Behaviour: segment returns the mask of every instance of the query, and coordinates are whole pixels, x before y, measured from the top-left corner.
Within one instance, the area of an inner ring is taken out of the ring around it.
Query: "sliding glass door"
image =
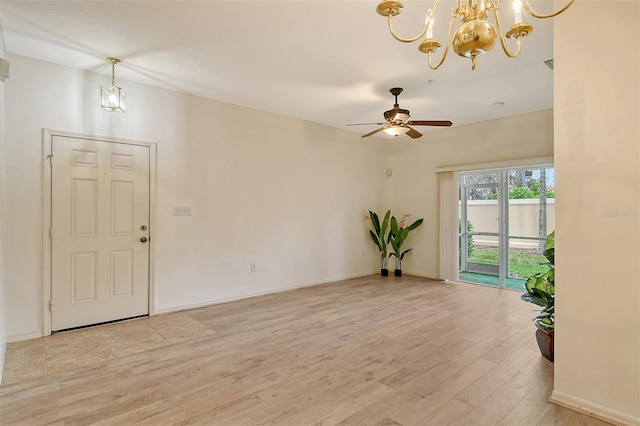
[[[523,290],[526,278],[546,267],[540,265],[545,259],[541,255],[546,235],[552,231],[554,226],[554,193],[553,189],[554,175],[552,168],[527,168],[476,172],[460,174],[459,223],[459,252],[460,280],[481,284]]]
[[[500,190],[500,172],[488,172],[461,176],[459,229],[460,233],[460,279],[469,280],[473,278],[498,282],[496,277],[499,277],[500,225],[499,207],[497,201]]]

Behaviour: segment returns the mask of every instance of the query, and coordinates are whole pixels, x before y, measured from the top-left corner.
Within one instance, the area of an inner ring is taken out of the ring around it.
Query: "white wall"
[[[636,1],[577,1],[566,13],[556,19],[554,32],[555,60],[555,98],[556,234],[556,266],[557,276],[556,313],[555,385],[553,400],[588,410],[625,424],[640,424],[640,181],[640,56],[639,41],[640,3]]]
[[[412,233],[405,246],[415,249],[403,260],[403,269],[408,273],[430,277],[438,277],[438,196],[437,175],[433,169],[440,167],[549,156],[553,155],[553,110],[544,110],[531,113],[455,127],[425,133],[423,137],[414,141],[408,138],[400,138],[386,142],[387,150],[385,164],[393,170],[393,176],[389,180],[388,197],[390,207],[395,214],[412,213],[413,219],[424,218],[424,223]]]
[[[98,85],[108,83],[108,77],[18,56],[12,56],[12,77],[6,87],[7,97],[5,222],[8,250],[6,254],[7,332],[11,340],[38,336],[42,329],[42,128],[46,128],[158,142],[157,227],[154,241],[156,257],[156,309],[161,312],[291,287],[369,273],[378,270],[377,257],[361,218],[369,208],[379,210],[391,207],[395,213],[410,212],[426,221],[413,235],[407,245],[416,249],[404,264],[405,271],[431,277],[437,277],[437,185],[434,167],[551,155],[552,149],[552,114],[549,110],[427,133],[418,142],[406,138],[390,141],[361,139],[357,134],[285,117],[123,81],[128,97],[127,114],[106,113],[99,108]],[[193,217],[172,217],[172,205],[192,205]],[[256,263],[258,272],[251,274],[249,264]],[[386,178],[385,169],[392,168],[394,176]]]
[[[5,82],[0,82],[0,384],[1,382],[5,355],[6,343],[5,320],[5,285],[4,248],[3,221],[1,220],[4,216],[4,205],[3,201],[4,187],[4,156],[5,134]],[[0,29],[0,57],[5,59],[6,53],[4,47],[4,40],[2,31]],[[1,21],[1,13],[0,15],[0,23]]]
[[[384,182],[385,167],[380,162],[382,146],[361,139],[358,134],[259,111],[120,80],[127,93],[127,114],[107,113],[99,108],[99,85],[110,83],[108,77],[10,54],[12,77],[6,84],[6,122],[4,211],[6,286],[6,328],[9,341],[38,336],[42,331],[42,229],[43,219],[42,132],[44,128],[158,142],[157,217],[154,242],[156,258],[156,309],[160,312],[291,287],[367,274],[378,270],[377,258],[362,219],[368,208],[377,209],[379,189]],[[173,205],[192,205],[192,217],[172,217]],[[257,272],[250,273],[250,263],[257,264]]]

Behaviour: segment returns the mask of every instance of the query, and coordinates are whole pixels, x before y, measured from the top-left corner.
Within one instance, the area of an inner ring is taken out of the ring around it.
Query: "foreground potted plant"
[[[405,255],[413,249],[410,248],[402,251],[402,246],[406,240],[410,232],[418,227],[423,223],[423,219],[418,219],[410,225],[405,228],[404,225],[405,219],[410,218],[411,214],[405,214],[399,223],[394,216],[390,219],[389,237],[389,241],[393,249],[391,256],[395,257],[395,262],[396,266],[393,274],[397,277],[402,276],[402,261]]]
[[[372,229],[368,230],[374,243],[378,248],[380,254],[381,268],[381,276],[388,276],[388,269],[387,265],[388,255],[388,234],[389,218],[392,211],[388,210],[385,215],[381,223],[378,216],[375,212],[369,211],[369,216],[365,216],[365,220],[370,220],[372,224]]]
[[[534,318],[534,322],[537,328],[536,335],[536,339],[542,355],[553,362],[554,358],[554,339],[555,317],[554,309],[555,291],[555,271],[554,267],[555,245],[555,230],[547,238],[543,254],[548,261],[549,271],[538,273],[530,277],[525,284],[526,293],[521,296],[522,300],[541,306],[540,313]]]

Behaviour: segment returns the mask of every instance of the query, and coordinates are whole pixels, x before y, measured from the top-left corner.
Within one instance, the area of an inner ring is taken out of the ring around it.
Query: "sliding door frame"
[[[478,173],[511,169],[536,168],[554,168],[553,156],[548,156],[483,163],[448,166],[436,168],[435,172],[440,176],[439,183],[439,202],[440,206],[439,229],[440,238],[439,251],[440,260],[439,265],[439,277],[446,281],[459,281],[458,271],[453,271],[453,265],[460,265],[459,257],[461,230],[451,224],[457,224],[459,216],[458,209],[453,207],[452,199],[462,200],[460,191],[459,175],[474,172]],[[500,194],[504,193],[507,198],[507,203],[502,203],[499,220],[501,230],[508,226],[508,183],[506,177],[498,182]],[[508,239],[506,244],[500,244],[500,268],[504,268],[500,273],[500,287],[504,286],[504,282],[509,273],[508,268],[509,261],[508,244]],[[451,185],[452,181],[459,183]],[[506,258],[506,262],[501,261]]]

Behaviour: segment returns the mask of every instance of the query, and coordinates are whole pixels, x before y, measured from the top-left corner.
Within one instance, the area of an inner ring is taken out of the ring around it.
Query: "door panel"
[[[95,301],[96,275],[96,253],[71,253],[71,260],[72,264],[71,271],[72,303],[92,302]]]
[[[149,268],[149,245],[140,239],[149,236],[149,148],[144,146],[105,142],[69,137],[53,136],[52,141],[52,260],[51,264],[52,286],[52,331],[148,314]]]

